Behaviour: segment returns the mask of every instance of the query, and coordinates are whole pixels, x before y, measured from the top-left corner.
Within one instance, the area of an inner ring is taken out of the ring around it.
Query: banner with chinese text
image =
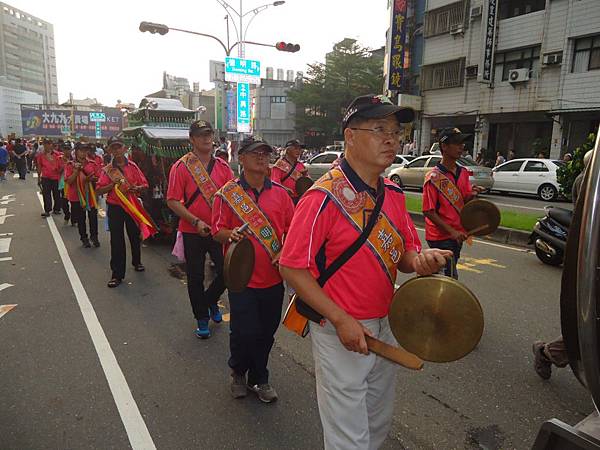
[[[405,52],[406,30],[407,0],[393,0],[392,17],[390,31],[391,31],[389,53],[388,90],[393,91],[401,91],[404,83],[404,64]]]
[[[102,108],[101,111],[83,111],[77,110],[73,112],[69,109],[34,109],[28,106],[21,106],[21,116],[23,132],[23,136],[62,136],[72,134],[73,129],[71,125],[72,116],[74,121],[74,134],[77,136],[84,136],[96,139],[98,127],[101,131],[101,138],[107,138],[117,134],[122,130],[123,122],[123,116],[121,110],[114,108]],[[94,121],[99,117],[98,112],[104,113],[103,120],[98,122]]]

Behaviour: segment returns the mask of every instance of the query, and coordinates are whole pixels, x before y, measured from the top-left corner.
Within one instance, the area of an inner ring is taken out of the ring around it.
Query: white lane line
[[[113,352],[86,292],[76,271],[52,217],[47,218],[50,231],[53,237],[73,290],[89,333],[93,343],[127,434],[132,448],[136,450],[155,450],[156,448],[122,371]],[[38,192],[38,200],[43,203],[41,196]]]
[[[475,242],[495,247],[502,248],[515,251],[518,252],[528,253],[529,251],[528,249],[524,249],[516,247],[491,242],[483,240],[478,239],[474,239],[474,243]],[[418,230],[421,231],[425,231],[425,229],[420,227],[414,227]]]
[[[0,257],[0,262],[9,261],[13,260],[12,259],[12,257],[2,257],[1,259]]]
[[[11,236],[14,234],[12,233],[0,233],[0,236]]]
[[[14,286],[14,285],[7,283],[4,283],[0,284],[0,291],[1,291],[10,287]]]
[[[15,214],[9,214],[5,215],[0,215],[0,225],[4,224],[6,219],[6,218],[15,216],[13,215]]]
[[[9,252],[10,248],[10,245],[12,238],[8,237],[10,238],[0,238],[0,253],[5,253]]]
[[[503,206],[513,208],[523,209],[539,211],[545,211],[545,209],[543,208],[532,207],[522,206],[518,205],[501,203],[497,202],[492,202],[498,206]]]
[[[6,305],[0,305],[0,318],[2,317],[18,305],[16,304],[8,304]]]
[[[5,195],[0,198],[0,200],[7,200],[11,198],[11,197],[15,197],[15,194],[7,194],[9,195]]]

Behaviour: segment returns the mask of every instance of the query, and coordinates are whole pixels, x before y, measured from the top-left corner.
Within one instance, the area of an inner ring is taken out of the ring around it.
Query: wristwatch
[[[195,218],[192,222],[192,226],[195,227],[197,226],[200,220],[199,218]]]

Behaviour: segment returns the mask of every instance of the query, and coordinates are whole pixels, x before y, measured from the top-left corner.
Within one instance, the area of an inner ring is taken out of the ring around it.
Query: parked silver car
[[[389,178],[396,183],[403,187],[422,188],[425,176],[434,166],[441,162],[441,155],[429,155],[418,157],[405,166],[394,169],[390,171]],[[471,184],[480,186],[488,190],[492,188],[494,184],[492,169],[480,166],[469,157],[461,157],[456,163],[468,171]]]
[[[384,176],[389,178],[391,171],[400,167],[402,167],[406,165],[414,159],[415,159],[415,156],[407,155],[396,155],[394,161],[384,172]]]
[[[316,181],[325,173],[330,170],[332,163],[343,153],[338,151],[332,151],[328,152],[324,152],[320,154],[315,156],[306,163],[305,164],[309,174],[310,178]]]

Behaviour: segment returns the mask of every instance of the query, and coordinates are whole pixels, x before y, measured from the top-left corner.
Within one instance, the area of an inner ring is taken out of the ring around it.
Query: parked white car
[[[400,167],[403,167],[414,159],[415,159],[415,156],[409,155],[396,155],[393,163],[384,171],[384,175],[385,177],[389,177],[391,171]]]
[[[494,168],[494,180],[493,191],[497,191],[503,193],[507,193],[511,192],[537,195],[541,199],[545,201],[553,201],[558,197],[559,189],[556,173],[557,169],[565,163],[558,160],[531,158],[522,158],[508,161]]]
[[[310,178],[317,180],[325,173],[330,170],[332,163],[343,153],[339,151],[330,151],[328,152],[324,152],[320,154],[315,156],[307,162],[306,161],[305,165],[308,171]]]

